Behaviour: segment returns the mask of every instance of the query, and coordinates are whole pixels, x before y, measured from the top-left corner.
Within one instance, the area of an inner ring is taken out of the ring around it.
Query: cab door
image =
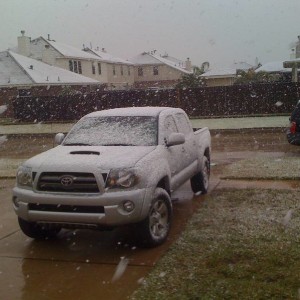
[[[194,133],[192,128],[190,122],[185,114],[179,112],[174,115],[178,132],[184,134],[185,138],[185,143],[181,145],[181,155],[182,157],[181,162],[182,160],[181,169],[183,170],[189,166],[190,166],[197,160],[198,156],[197,154],[199,149],[197,149],[197,145]]]

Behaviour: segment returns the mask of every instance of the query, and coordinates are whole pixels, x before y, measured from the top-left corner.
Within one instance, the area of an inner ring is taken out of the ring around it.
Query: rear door
[[[181,144],[182,164],[182,169],[183,169],[191,165],[198,158],[197,151],[197,144],[196,142],[194,133],[189,121],[187,117],[184,113],[179,112],[175,114],[175,119],[178,130],[180,133],[184,134],[185,138],[185,142],[182,146]]]

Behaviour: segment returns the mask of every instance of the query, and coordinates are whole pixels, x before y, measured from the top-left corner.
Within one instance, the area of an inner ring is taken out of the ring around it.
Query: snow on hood
[[[144,146],[140,147],[124,146],[120,147],[112,146],[58,146],[52,149],[33,157],[25,162],[26,166],[32,167],[34,171],[53,172],[70,171],[77,172],[92,172],[97,170],[106,171],[112,169],[127,168],[132,167],[142,158],[155,149],[155,146]]]

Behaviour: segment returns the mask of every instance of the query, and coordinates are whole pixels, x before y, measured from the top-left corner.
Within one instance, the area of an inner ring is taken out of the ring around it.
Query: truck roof
[[[175,108],[165,107],[128,107],[124,108],[118,108],[106,110],[98,111],[93,112],[85,116],[86,117],[110,116],[157,116],[163,111],[169,109],[173,109]]]

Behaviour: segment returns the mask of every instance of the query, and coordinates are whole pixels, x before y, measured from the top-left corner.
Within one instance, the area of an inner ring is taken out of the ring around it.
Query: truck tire
[[[172,206],[170,197],[166,190],[160,188],[156,188],[155,192],[147,217],[141,222],[136,225],[136,236],[138,245],[142,247],[148,248],[157,246],[161,244],[166,240],[169,233],[172,217]]]
[[[192,190],[195,194],[201,192],[202,194],[206,194],[208,190],[209,183],[210,169],[210,163],[207,157],[205,155],[203,158],[203,167],[202,171],[201,171],[192,177],[190,181]]]
[[[61,229],[60,227],[45,227],[34,222],[29,222],[21,218],[18,218],[19,225],[23,233],[29,237],[35,239],[42,239],[53,238],[58,234]]]

